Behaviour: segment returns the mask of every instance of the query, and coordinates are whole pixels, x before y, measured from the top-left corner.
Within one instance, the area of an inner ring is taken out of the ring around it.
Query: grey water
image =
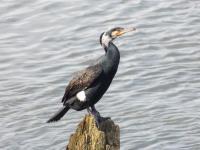
[[[94,62],[97,58],[105,53],[99,43],[99,37],[101,33],[113,27],[136,27],[137,31],[115,40],[116,44],[121,52],[121,62],[115,78],[110,88],[96,106],[103,116],[110,116],[120,127],[121,150],[200,150],[200,2],[196,0],[117,0],[113,1],[73,0],[59,0],[55,1],[45,0],[30,1],[26,0],[1,0],[0,11],[0,150],[41,150],[48,149],[57,150],[64,149],[68,142],[70,136],[75,130],[78,124],[87,112],[85,111],[77,112],[72,110],[67,113],[63,119],[55,123],[49,124],[45,123],[61,106],[61,100],[66,86],[73,74]]]

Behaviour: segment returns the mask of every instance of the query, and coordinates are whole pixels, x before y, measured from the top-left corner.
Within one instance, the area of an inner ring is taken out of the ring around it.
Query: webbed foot
[[[112,118],[108,117],[102,117],[99,112],[98,112],[94,106],[92,106],[90,111],[90,109],[87,110],[91,112],[90,113],[94,116],[97,128],[99,128],[102,121],[103,122],[107,120]]]

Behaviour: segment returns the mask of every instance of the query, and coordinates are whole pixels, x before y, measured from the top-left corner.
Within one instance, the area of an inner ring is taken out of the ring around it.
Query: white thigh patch
[[[77,93],[76,96],[78,99],[79,100],[83,102],[87,100],[86,99],[85,91],[81,91]]]

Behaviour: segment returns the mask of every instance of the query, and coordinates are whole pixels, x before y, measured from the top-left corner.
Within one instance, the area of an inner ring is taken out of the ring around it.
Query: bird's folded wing
[[[62,99],[62,102],[65,104],[67,100],[76,95],[77,93],[90,87],[95,83],[102,73],[103,72],[102,67],[101,65],[97,64],[98,65],[91,66],[86,68],[85,70],[81,71],[71,80],[66,88],[65,93]]]

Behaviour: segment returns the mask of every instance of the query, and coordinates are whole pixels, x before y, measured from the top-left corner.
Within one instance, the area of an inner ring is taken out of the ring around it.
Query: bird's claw
[[[97,128],[100,128],[100,124],[105,121],[112,118],[108,117],[104,117],[98,116],[93,116],[95,117],[95,121]]]
[[[96,110],[94,106],[91,108],[93,109],[87,108],[88,113],[93,115],[95,119],[95,121],[97,128],[99,128],[101,123],[111,118],[109,117],[102,117],[98,111]]]

